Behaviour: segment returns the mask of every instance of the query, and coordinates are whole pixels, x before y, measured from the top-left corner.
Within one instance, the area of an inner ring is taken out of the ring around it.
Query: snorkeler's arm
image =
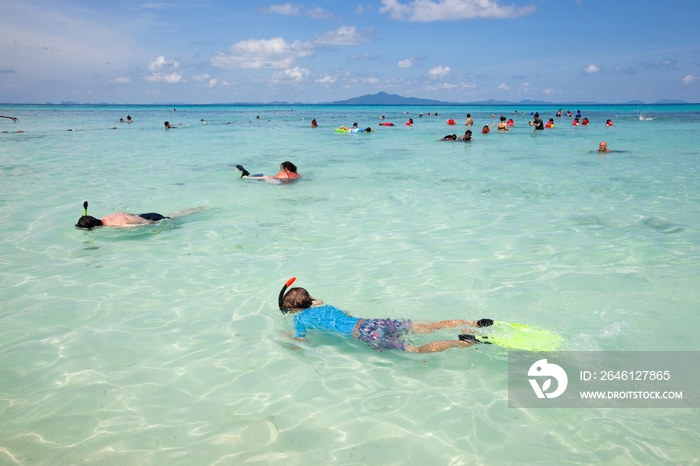
[[[296,337],[294,332],[291,332],[285,331],[281,333],[283,333],[290,339],[302,342],[308,342],[308,340],[304,337]]]

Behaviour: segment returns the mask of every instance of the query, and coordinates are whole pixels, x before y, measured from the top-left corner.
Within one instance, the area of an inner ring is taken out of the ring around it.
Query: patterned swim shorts
[[[373,349],[381,352],[387,349],[394,349],[405,350],[406,342],[400,337],[412,329],[412,324],[410,320],[394,320],[387,318],[385,319],[367,319],[362,321],[358,329],[358,340],[366,343]]]

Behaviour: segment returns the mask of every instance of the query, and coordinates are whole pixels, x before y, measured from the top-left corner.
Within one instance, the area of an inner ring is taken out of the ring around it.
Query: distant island
[[[463,102],[447,102],[443,101],[400,96],[395,94],[389,94],[385,92],[381,92],[371,95],[369,94],[345,100],[324,103],[328,105],[401,105],[424,106],[462,106],[466,105],[477,106],[487,106],[510,105],[524,106],[543,105],[651,105],[638,100],[615,104],[605,104],[597,102],[569,102],[563,103],[529,100],[522,100],[518,102],[508,101],[502,101],[491,99],[483,101]],[[661,100],[652,104],[688,104],[688,102],[677,100]]]
[[[659,105],[690,104],[686,101],[665,99],[652,103],[648,103],[638,100],[616,103],[603,103],[591,101],[565,102],[553,102],[533,100],[522,100],[518,102],[496,100],[492,99],[481,101],[462,102],[450,101],[444,101],[401,96],[384,92],[375,93],[338,101],[312,103],[276,101],[270,102],[236,102],[209,104],[191,104],[183,102],[156,102],[149,104],[113,104],[104,102],[94,103],[80,103],[72,101],[63,101],[58,104],[48,102],[44,105],[93,105],[104,106],[108,105],[121,106],[194,106],[214,105],[221,106],[237,105],[256,106],[281,106],[330,105],[376,106],[380,105],[395,106],[516,106],[520,107],[531,106],[574,106],[597,105]],[[22,104],[0,103],[6,105],[38,105],[36,104]]]

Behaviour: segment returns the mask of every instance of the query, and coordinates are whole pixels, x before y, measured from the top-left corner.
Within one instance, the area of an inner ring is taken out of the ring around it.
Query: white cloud
[[[377,84],[381,81],[378,78],[374,77],[370,77],[368,78],[364,78],[362,81],[366,83],[373,84]]]
[[[213,78],[215,79],[210,79],[207,85],[207,88],[213,88],[217,83],[217,79]]]
[[[433,78],[440,78],[448,76],[451,74],[451,70],[449,66],[436,66],[432,68],[428,71],[428,72],[432,79]]]
[[[272,5],[266,9],[262,10],[264,14],[270,13],[274,13],[284,15],[293,16],[297,16],[301,15],[302,9],[302,5],[293,5],[290,3],[286,3],[284,4]]]
[[[273,82],[290,81],[297,82],[301,81],[310,74],[308,69],[297,67],[285,70],[281,72],[275,73],[272,79]]]
[[[323,20],[327,20],[332,18],[333,14],[327,11],[320,7],[316,7],[316,8],[306,11],[306,15],[314,19]]]
[[[159,56],[147,66],[150,71],[174,70],[180,67],[179,61],[172,60],[168,60],[163,56]]]
[[[504,83],[502,83],[495,89],[498,90],[502,90],[507,91],[511,90],[511,87],[508,85]]]
[[[303,6],[299,4],[295,5],[289,3],[273,5],[262,10],[263,15],[272,13],[289,16],[299,16],[303,14],[312,18],[320,20],[327,20],[332,18],[333,14],[325,10],[321,7],[315,7],[314,9],[308,10],[304,13],[303,10]]]
[[[292,43],[288,43],[280,37],[267,40],[259,40],[251,39],[233,44],[226,53],[220,52],[211,57],[210,61],[214,66],[227,69],[234,68],[254,69],[265,68],[286,68],[292,65],[295,59],[312,55],[314,51],[311,43],[296,41]]]
[[[381,13],[388,13],[390,18],[396,20],[404,20],[421,22],[458,20],[480,18],[498,19],[519,17],[531,14],[535,11],[535,6],[516,7],[512,6],[500,6],[498,0],[440,0],[436,2],[432,0],[413,0],[406,4],[401,3],[397,0],[382,0]]]
[[[399,60],[398,65],[396,65],[400,68],[410,68],[414,66],[414,60],[413,58],[409,58],[404,60]]]
[[[208,74],[200,74],[192,77],[193,80],[199,82],[201,82],[209,80],[212,77]]]
[[[315,40],[315,43],[325,45],[338,45],[353,46],[363,42],[368,42],[369,40],[367,36],[359,31],[353,26],[349,27],[347,26],[343,26],[334,31],[327,32]]]
[[[589,65],[582,70],[584,73],[591,74],[599,72],[601,69],[601,68],[595,65],[591,64],[592,65]]]
[[[182,76],[176,72],[170,73],[163,73],[157,72],[145,77],[144,79],[151,82],[160,82],[172,84],[182,82]]]
[[[316,79],[314,81],[315,83],[324,84],[332,84],[336,82],[337,78],[332,76],[327,75],[322,78]]]
[[[114,82],[118,84],[126,84],[132,82],[132,79],[127,77],[118,77],[114,79]]]
[[[171,60],[167,59],[163,56],[159,56],[148,65],[148,69],[153,72],[151,75],[144,77],[145,80],[152,82],[160,82],[172,84],[182,82],[182,75],[176,72],[180,65],[176,60]]]
[[[686,75],[682,80],[683,84],[690,84],[696,81],[700,80],[700,77],[690,75]]]
[[[543,90],[543,94],[547,95],[556,94],[561,94],[562,92],[561,90],[553,89],[548,88]]]

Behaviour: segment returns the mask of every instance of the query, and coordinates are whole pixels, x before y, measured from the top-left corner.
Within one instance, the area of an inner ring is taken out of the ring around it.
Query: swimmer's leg
[[[440,352],[450,348],[465,348],[474,345],[477,341],[446,340],[432,342],[421,346],[407,345],[406,346],[404,351],[416,353],[425,353]]]
[[[169,218],[178,218],[183,217],[194,214],[204,212],[208,210],[206,206],[200,206],[198,207],[181,209],[169,214]]]
[[[474,327],[481,328],[490,326],[493,324],[493,320],[489,319],[481,319],[477,321],[473,321],[454,319],[452,320],[447,320],[435,322],[421,323],[412,323],[410,331],[418,333],[430,333],[441,329],[463,327]]]
[[[158,213],[145,213],[137,215],[141,218],[154,222],[169,218],[162,215]]]

